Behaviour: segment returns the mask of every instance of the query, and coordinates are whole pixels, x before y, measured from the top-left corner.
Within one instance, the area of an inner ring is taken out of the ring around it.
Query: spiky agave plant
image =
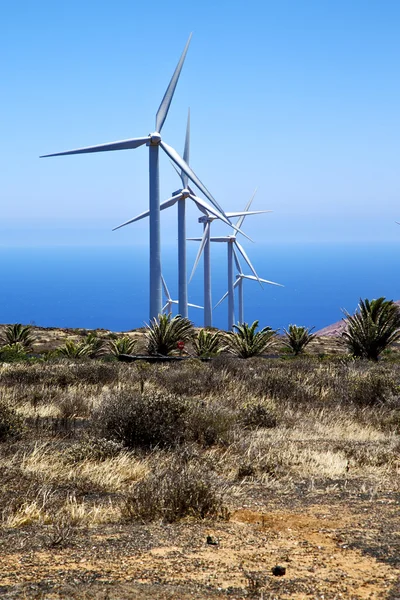
[[[128,355],[133,353],[138,341],[133,339],[128,336],[123,336],[109,342],[108,346],[111,354],[118,358],[122,355],[126,354]]]
[[[273,342],[277,331],[267,326],[258,332],[256,331],[259,321],[257,320],[250,325],[244,323],[233,325],[236,331],[228,332],[225,337],[228,351],[236,356],[243,358],[248,358],[262,354]]]
[[[354,315],[350,315],[347,311],[343,311],[345,315],[346,329],[342,335],[348,348],[355,357],[365,358],[376,361],[381,353],[389,346],[400,339],[400,308],[391,300],[387,300],[383,297],[371,300],[366,299],[359,302],[358,309]]]
[[[35,341],[35,337],[33,334],[31,325],[23,325],[19,323],[15,323],[17,324],[10,325],[6,327],[1,337],[1,341],[6,345],[11,346],[18,343],[22,345],[26,351],[32,350]]]
[[[71,340],[67,340],[64,345],[57,349],[57,354],[62,357],[69,358],[81,358],[88,357],[91,349],[88,345],[83,342],[76,343]]]
[[[87,355],[91,358],[98,358],[102,356],[106,353],[106,344],[105,340],[100,337],[94,332],[90,332],[82,341],[82,345],[87,347]]]
[[[147,344],[147,349],[150,355],[160,355],[167,356],[177,351],[178,346],[178,342],[186,342],[192,339],[193,335],[193,326],[190,320],[179,315],[174,317],[170,314],[162,314],[151,320],[150,324],[146,324],[146,329],[145,336]]]
[[[210,357],[218,355],[222,352],[224,348],[221,342],[221,335],[219,331],[214,332],[206,329],[201,329],[194,338],[193,343],[194,351],[197,356],[202,357]]]
[[[283,342],[285,346],[289,348],[295,356],[296,356],[303,352],[308,344],[315,338],[315,334],[310,334],[315,327],[309,328],[290,324],[288,330],[284,329],[285,334],[285,338]]]

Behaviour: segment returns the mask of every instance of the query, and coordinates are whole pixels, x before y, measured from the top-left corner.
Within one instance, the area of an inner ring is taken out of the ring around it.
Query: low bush
[[[156,469],[146,478],[138,483],[126,499],[122,511],[124,517],[131,520],[148,521],[161,520],[165,522],[172,523],[187,517],[191,517],[199,519],[212,518],[227,518],[228,514],[223,502],[222,494],[218,490],[215,478],[200,459],[188,462],[175,458],[170,464],[163,465]]]
[[[63,460],[69,463],[76,463],[88,460],[101,462],[118,455],[123,449],[123,445],[114,441],[87,435],[81,440],[69,447],[63,454]]]
[[[0,402],[0,442],[4,441],[12,437],[17,437],[22,433],[23,429],[23,418],[12,408],[4,402]]]
[[[94,416],[94,425],[96,430],[103,437],[117,441],[130,448],[139,447],[145,448],[164,447],[171,447],[181,444],[187,435],[187,416],[189,408],[188,403],[182,398],[166,393],[156,392],[140,394],[136,391],[123,391],[114,396],[104,400],[102,404]]]
[[[252,403],[246,405],[240,410],[239,417],[240,422],[246,429],[267,428],[274,428],[278,425],[276,414],[264,404],[260,403]]]

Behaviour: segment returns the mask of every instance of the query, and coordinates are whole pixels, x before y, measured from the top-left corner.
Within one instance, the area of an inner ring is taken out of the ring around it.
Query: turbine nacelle
[[[159,132],[155,132],[150,134],[149,135],[149,143],[148,141],[147,145],[159,145],[161,141],[161,136]]]

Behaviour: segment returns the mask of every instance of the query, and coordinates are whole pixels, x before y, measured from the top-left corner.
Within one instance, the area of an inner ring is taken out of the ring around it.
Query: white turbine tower
[[[160,204],[160,210],[166,209],[176,204],[178,205],[178,253],[179,307],[179,314],[184,317],[188,316],[187,270],[186,255],[186,199],[192,200],[197,206],[199,210],[205,214],[213,215],[213,218],[218,218],[230,226],[232,225],[223,213],[217,210],[211,205],[194,194],[188,184],[188,176],[185,171],[176,169],[182,181],[183,189],[176,191],[173,196]],[[183,160],[187,166],[189,162],[190,134],[190,111],[188,114]],[[149,216],[151,211],[146,211],[113,229],[116,230]]]
[[[175,304],[179,304],[178,300],[173,300],[171,296],[168,288],[165,281],[164,277],[162,275],[162,283],[164,291],[166,298],[166,302],[162,309],[162,312],[167,314],[172,312],[172,305]],[[195,308],[202,309],[203,307],[198,305],[192,304],[189,303],[189,306]]]
[[[228,236],[224,238],[211,238],[211,223],[218,217],[208,214],[199,218],[199,222],[203,224],[203,234],[202,238],[189,238],[189,240],[197,241],[201,241],[189,281],[189,284],[192,279],[199,263],[201,256],[204,251],[204,327],[212,327],[212,305],[211,282],[211,275],[210,242],[213,241],[227,242],[228,238],[235,242],[239,251],[250,266],[253,272],[255,272],[244,250],[236,240],[236,233],[232,236]],[[255,190],[244,211],[240,212],[226,212],[225,216],[229,218],[240,217],[235,226],[239,230],[246,215],[264,214],[272,211],[267,210],[255,211],[249,211],[252,202],[257,190]],[[232,306],[230,306],[234,314],[233,295],[233,264],[230,272],[228,270],[228,280],[232,271],[232,291],[231,300]],[[228,244],[228,264],[230,252]]]
[[[210,193],[187,164],[172,147],[166,144],[161,137],[161,131],[167,116],[188,49],[191,38],[191,33],[156,114],[155,132],[144,137],[134,138],[92,146],[46,155],[41,157],[45,157],[133,149],[146,144],[149,148],[149,197],[150,231],[150,319],[156,318],[161,311],[162,303],[161,262],[160,233],[160,194],[159,171],[159,148],[161,147],[170,158],[202,192],[217,209],[225,220],[226,215]]]
[[[235,264],[238,272],[236,275],[236,280],[233,285],[233,287],[238,289],[238,305],[239,323],[244,323],[244,309],[243,286],[243,280],[248,279],[246,280],[256,281],[267,284],[281,287],[285,287],[281,284],[257,277],[253,275],[245,275],[242,270],[236,251],[233,248],[233,255]],[[214,309],[221,304],[229,294],[229,292],[226,292],[215,306]]]

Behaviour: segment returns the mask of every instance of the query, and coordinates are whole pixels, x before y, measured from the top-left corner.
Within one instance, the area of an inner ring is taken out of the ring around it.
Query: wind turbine
[[[242,270],[236,251],[233,248],[233,255],[235,264],[238,272],[236,275],[236,280],[233,285],[233,289],[238,288],[238,301],[239,323],[244,323],[244,310],[243,287],[243,280],[245,279],[253,281],[257,281],[271,285],[282,287],[285,287],[281,284],[257,277],[253,275],[245,275]],[[222,303],[227,296],[228,296],[229,292],[226,292],[215,306],[215,308]]]
[[[186,254],[186,199],[192,200],[203,214],[209,214],[216,218],[222,219],[228,226],[233,226],[224,214],[202,199],[195,195],[188,184],[188,176],[185,171],[176,169],[182,182],[183,189],[174,192],[173,196],[160,204],[160,210],[166,209],[176,204],[178,205],[178,253],[179,307],[179,314],[184,317],[188,317],[187,267]],[[183,159],[187,166],[189,162],[190,140],[190,109],[188,115]],[[113,229],[114,231],[134,222],[138,221],[149,216],[151,211],[149,210],[144,212]]]
[[[162,283],[167,302],[165,304],[162,309],[162,312],[166,312],[167,314],[172,312],[172,304],[178,304],[178,300],[173,300],[171,296],[168,288],[165,281],[164,277],[162,275]],[[192,304],[189,303],[188,306],[195,308],[197,308],[202,309],[203,307],[198,305]]]
[[[226,220],[224,212],[210,193],[193,171],[174,149],[162,140],[161,131],[167,116],[188,49],[192,35],[191,33],[156,114],[155,131],[144,137],[134,138],[71,150],[42,156],[47,157],[121,150],[134,149],[145,144],[149,147],[149,194],[150,236],[150,319],[156,318],[161,311],[162,303],[161,262],[160,224],[160,194],[159,171],[159,150],[160,146],[169,157],[209,200],[222,216]]]
[[[228,237],[231,242],[236,244],[239,251],[245,259],[256,276],[256,274],[244,250],[236,240],[236,233],[232,236],[227,236],[224,238],[211,238],[211,223],[218,217],[208,214],[199,218],[199,222],[203,224],[203,234],[202,238],[189,238],[189,240],[197,241],[201,241],[189,281],[189,284],[192,279],[196,270],[202,254],[204,253],[204,327],[212,327],[212,308],[211,277],[210,241],[228,242]],[[240,217],[235,227],[239,229],[246,215],[261,214],[271,212],[270,210],[250,211],[249,209],[257,191],[256,189],[246,206],[244,211],[240,212],[229,212],[225,213],[226,217],[231,218]],[[232,274],[231,297],[230,313],[233,313],[233,317],[232,326],[234,321],[233,286],[233,264],[228,270],[228,281]],[[229,244],[228,245],[228,265],[232,258],[230,255]]]

